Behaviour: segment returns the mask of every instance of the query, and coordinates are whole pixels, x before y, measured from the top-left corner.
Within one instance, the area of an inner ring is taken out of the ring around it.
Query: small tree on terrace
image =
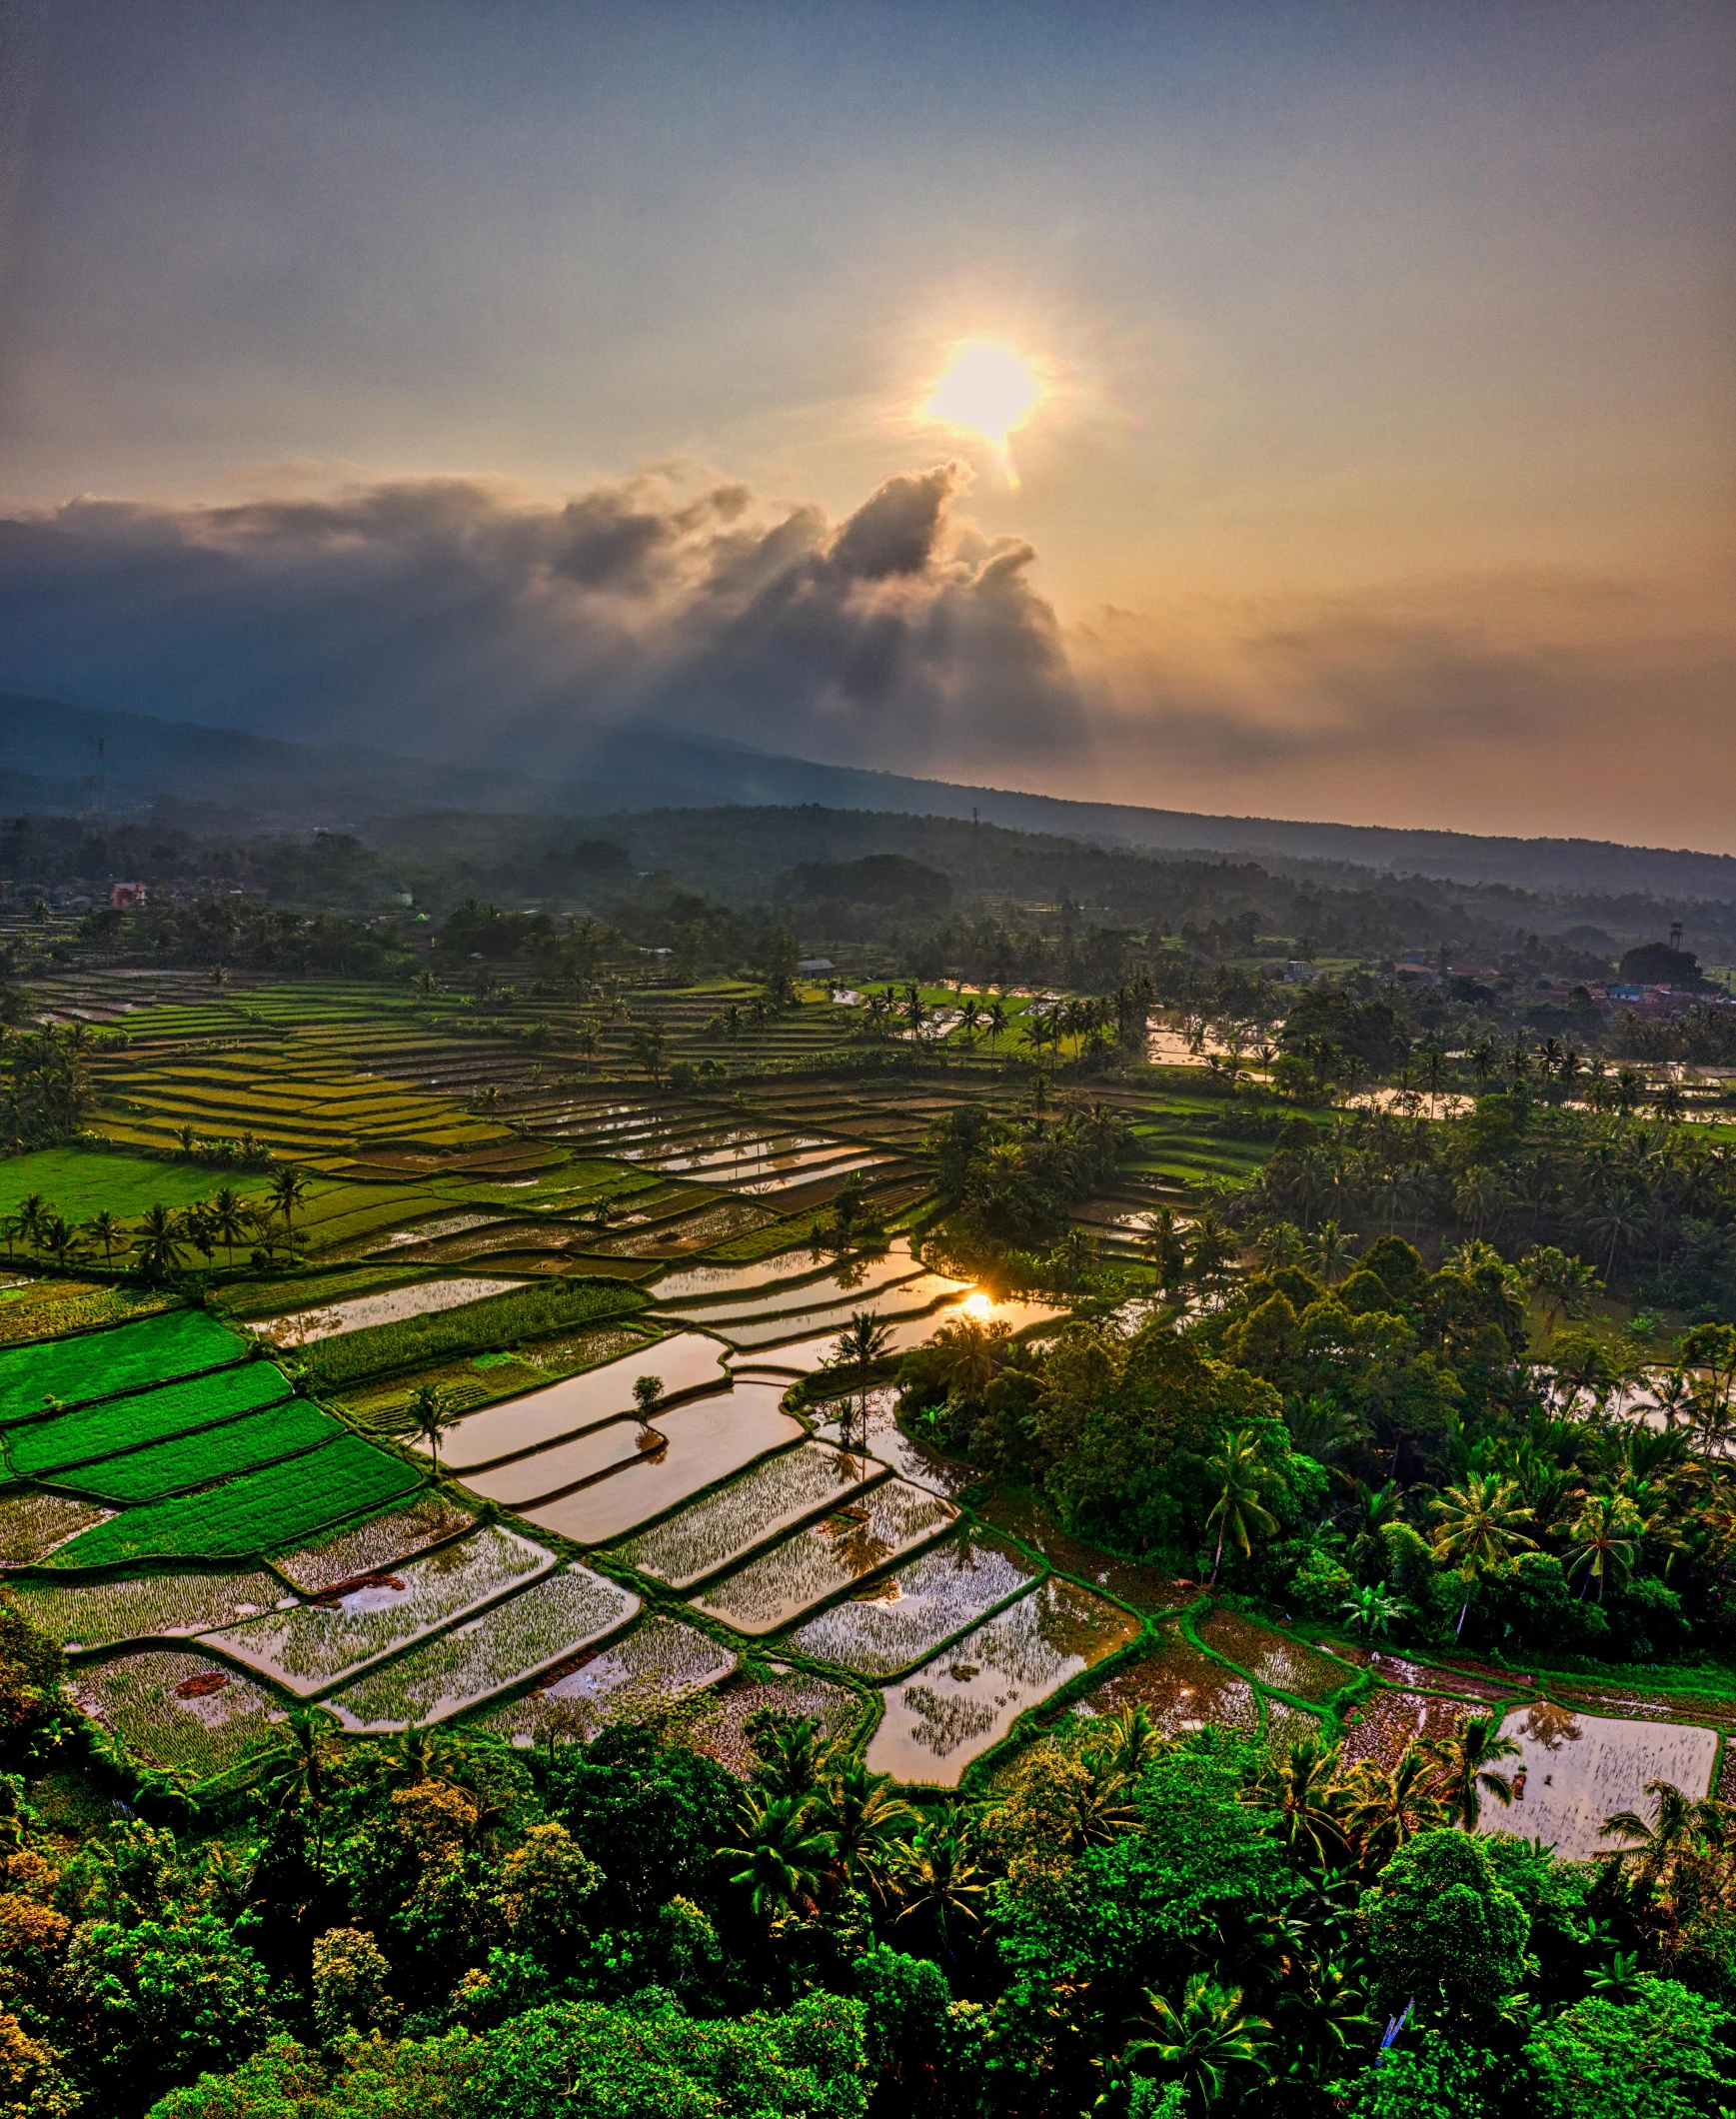
[[[655,1085],[661,1087],[666,1037],[664,1026],[655,1020],[634,1027],[630,1042],[635,1057]]]
[[[439,1451],[442,1432],[453,1424],[456,1416],[446,1393],[433,1383],[423,1383],[412,1395],[409,1408],[415,1433],[430,1449],[435,1475],[439,1476]]]
[[[664,1387],[662,1378],[654,1374],[644,1373],[636,1378],[632,1390],[636,1408],[643,1425],[649,1430],[651,1417],[662,1397]]]
[[[293,1239],[293,1216],[295,1211],[306,1199],[308,1192],[307,1181],[293,1168],[284,1168],[276,1174],[267,1192],[272,1204],[283,1215],[286,1229]]]

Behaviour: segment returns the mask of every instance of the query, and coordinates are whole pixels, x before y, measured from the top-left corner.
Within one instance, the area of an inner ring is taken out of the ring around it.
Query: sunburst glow
[[[951,345],[942,367],[917,415],[921,420],[980,438],[992,447],[1010,476],[1009,440],[1049,393],[1041,365],[1003,342],[967,337]]]

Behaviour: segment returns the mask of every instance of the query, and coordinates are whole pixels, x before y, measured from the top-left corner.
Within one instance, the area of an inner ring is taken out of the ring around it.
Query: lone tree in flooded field
[[[889,1350],[892,1334],[891,1325],[868,1310],[853,1313],[847,1327],[840,1333],[837,1344],[839,1365],[855,1370],[860,1394],[860,1411],[865,1445],[867,1430],[867,1402],[873,1369]],[[848,1406],[847,1402],[846,1437],[848,1442]]]
[[[662,1398],[664,1386],[662,1377],[645,1372],[637,1377],[632,1387],[632,1391],[636,1407],[643,1426],[649,1434],[651,1417]],[[647,1438],[642,1434],[642,1442]]]

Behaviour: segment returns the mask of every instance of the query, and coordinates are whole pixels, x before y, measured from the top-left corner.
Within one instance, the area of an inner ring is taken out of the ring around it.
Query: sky
[[[1198,4],[544,6],[529,0],[10,0],[0,37],[0,686],[293,736],[559,767],[596,725],[647,717],[821,759],[1163,807],[1736,850],[1736,8],[1713,1]],[[1027,416],[1004,436],[955,389],[959,345],[1029,381]]]

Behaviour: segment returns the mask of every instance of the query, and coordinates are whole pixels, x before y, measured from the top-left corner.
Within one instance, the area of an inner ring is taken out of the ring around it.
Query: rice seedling
[[[471,1513],[439,1493],[426,1493],[408,1504],[342,1528],[308,1544],[271,1554],[271,1563],[295,1588],[315,1596],[336,1585],[379,1570],[393,1568],[397,1563],[469,1526],[475,1519]]]
[[[923,1661],[945,1640],[977,1622],[994,1606],[1025,1590],[1041,1569],[1003,1537],[969,1528],[803,1624],[790,1636],[790,1645],[807,1655],[867,1674],[889,1675]]]
[[[907,1682],[884,1690],[885,1713],[867,1750],[869,1770],[889,1772],[900,1781],[955,1786],[966,1764],[1006,1734],[1018,1715],[1138,1636],[1139,1620],[1061,1577],[1049,1577],[1011,1605],[983,1622],[915,1672]]]
[[[257,1570],[244,1573],[175,1573],[64,1584],[36,1581],[19,1582],[13,1592],[16,1602],[32,1624],[71,1651],[97,1649],[126,1641],[199,1634],[294,1603],[274,1575]]]
[[[360,1514],[415,1487],[422,1477],[416,1470],[356,1436],[345,1435],[315,1451],[235,1478],[207,1491],[129,1509],[85,1531],[54,1555],[55,1566],[97,1567],[127,1561],[187,1556],[248,1557],[282,1542],[298,1540],[346,1516]]]
[[[1177,1610],[1199,1599],[1196,1586],[1173,1578],[1155,1568],[1112,1556],[1060,1530],[1040,1500],[1029,1494],[996,1491],[972,1505],[985,1522],[1014,1536],[1043,1556],[1054,1569],[1084,1580],[1134,1609],[1154,1613]],[[1338,1683],[1348,1682],[1352,1673],[1340,1672]]]
[[[265,1689],[208,1657],[183,1651],[145,1650],[77,1669],[66,1687],[79,1708],[120,1737],[130,1751],[150,1765],[206,1778],[231,1765],[269,1735],[272,1722],[283,1719],[283,1712]]]
[[[1318,1739],[1322,1733],[1322,1723],[1319,1716],[1285,1701],[1267,1696],[1263,1702],[1265,1719],[1263,1737],[1268,1750],[1279,1750],[1294,1742],[1309,1738]]]
[[[1304,1700],[1324,1701],[1355,1679],[1355,1671],[1328,1655],[1219,1606],[1196,1628],[1203,1643],[1251,1674],[1262,1687],[1288,1692]]]
[[[722,1581],[698,1600],[698,1607],[749,1636],[768,1634],[938,1534],[956,1520],[957,1509],[946,1500],[894,1476],[852,1499],[846,1507],[790,1537]]]
[[[540,1741],[587,1740],[610,1722],[653,1719],[680,1701],[728,1676],[737,1666],[738,1656],[698,1629],[666,1615],[652,1613],[612,1645],[584,1650],[532,1691],[479,1717],[476,1726],[507,1736],[521,1748]]]
[[[1386,1770],[1392,1770],[1410,1744],[1448,1736],[1460,1725],[1468,1712],[1477,1711],[1465,1702],[1444,1697],[1379,1687],[1359,1702],[1346,1726],[1341,1753],[1346,1767],[1370,1758]]]
[[[25,1490],[0,1494],[0,1567],[35,1565],[83,1530],[109,1519],[113,1512],[81,1499],[34,1490]]]
[[[65,1281],[51,1281],[0,1292],[0,1346],[22,1344],[65,1333],[85,1332],[162,1312],[173,1305],[174,1298],[164,1294],[141,1294]]]
[[[306,1399],[285,1398],[276,1404],[234,1420],[119,1455],[61,1474],[59,1483],[113,1502],[149,1502],[245,1472],[345,1435],[342,1423]]]
[[[290,1387],[286,1377],[268,1361],[253,1361],[15,1427],[0,1442],[12,1469],[20,1475],[44,1476],[124,1450],[163,1441],[287,1398]]]
[[[833,1508],[884,1474],[884,1465],[822,1443],[808,1443],[760,1463],[740,1477],[616,1549],[621,1560],[681,1589],[725,1568],[740,1555],[822,1509]]]
[[[376,1657],[422,1638],[477,1609],[516,1584],[526,1582],[556,1565],[552,1553],[499,1526],[487,1525],[437,1550],[388,1569],[377,1569],[325,1591],[316,1599],[210,1633],[211,1642],[300,1695],[318,1692]]]
[[[69,1338],[0,1349],[0,1421],[9,1421],[42,1411],[49,1397],[66,1406],[112,1397],[232,1362],[246,1353],[245,1342],[228,1326],[208,1311],[181,1309]]]
[[[573,1566],[538,1581],[465,1624],[425,1642],[332,1695],[328,1703],[346,1727],[363,1731],[394,1730],[415,1722],[438,1721],[533,1676],[624,1624],[640,1607],[639,1597],[583,1567]]]

